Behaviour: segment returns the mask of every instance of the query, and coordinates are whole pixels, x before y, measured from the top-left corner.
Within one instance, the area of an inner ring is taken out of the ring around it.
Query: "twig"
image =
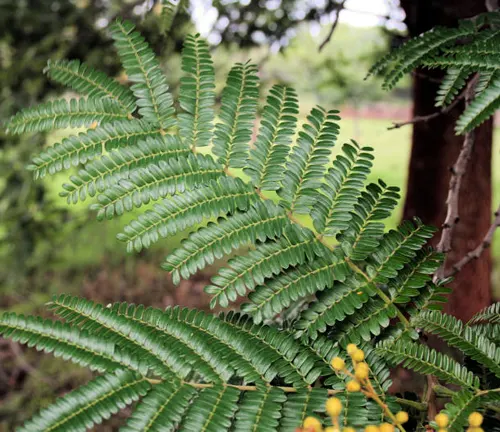
[[[467,168],[468,162],[471,156],[474,142],[474,131],[466,133],[457,161],[451,169],[451,175],[448,194],[446,201],[447,211],[445,220],[443,226],[440,240],[437,246],[438,252],[448,253],[451,249],[451,245],[453,230],[454,226],[459,222],[459,196],[462,180]],[[474,95],[475,87],[477,80],[477,74],[469,83],[466,88],[465,99],[468,106]],[[436,272],[434,276],[434,282],[444,279],[445,273],[445,261]]]
[[[474,249],[467,253],[461,260],[454,264],[452,270],[445,276],[448,277],[453,276],[461,270],[465,266],[471,261],[479,258],[483,252],[491,246],[492,241],[495,231],[500,225],[500,204],[498,208],[494,214],[494,220],[480,244]]]
[[[347,0],[343,0],[338,4],[336,8],[336,12],[334,20],[328,33],[326,37],[323,41],[319,46],[318,51],[321,52],[324,47],[329,43],[338,24],[339,20],[340,14]]]
[[[433,113],[428,115],[420,116],[416,116],[411,119],[407,121],[399,122],[394,122],[393,125],[387,128],[389,130],[398,129],[404,126],[417,123],[423,122],[427,122],[435,118],[448,113],[464,98],[467,90],[466,88],[459,96],[457,96],[453,102],[439,111]]]

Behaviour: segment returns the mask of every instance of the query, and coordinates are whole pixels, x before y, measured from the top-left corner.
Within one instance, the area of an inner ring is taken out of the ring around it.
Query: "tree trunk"
[[[407,219],[417,215],[426,223],[439,227],[443,224],[446,213],[446,204],[450,175],[450,167],[456,162],[464,137],[455,135],[454,130],[455,122],[465,107],[459,103],[451,112],[426,122],[417,123],[413,126],[412,147],[406,198],[403,217]],[[459,212],[460,218],[453,231],[452,250],[447,256],[446,267],[449,268],[480,243],[491,223],[492,212],[491,197],[491,164],[493,123],[491,119],[476,129],[473,153],[463,180],[459,198]],[[480,258],[471,262],[459,273],[451,284],[453,291],[444,310],[466,321],[480,309],[491,304],[491,255],[487,249]],[[402,4],[407,16],[406,21],[411,36],[415,36],[437,25],[456,26],[458,19],[474,16],[486,10],[484,3],[465,0],[416,1],[403,0]],[[437,89],[443,73],[437,70],[420,70],[415,75],[413,81],[413,116],[429,115],[437,110],[434,104]],[[439,231],[433,240],[434,245],[438,243],[441,234]]]

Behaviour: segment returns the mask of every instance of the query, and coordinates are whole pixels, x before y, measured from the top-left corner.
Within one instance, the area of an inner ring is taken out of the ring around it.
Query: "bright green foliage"
[[[479,377],[450,358],[416,342],[419,329],[435,333],[498,375],[499,308],[493,305],[465,325],[438,312],[450,289],[430,279],[444,258],[425,245],[436,231],[417,220],[403,222],[397,229],[386,232],[383,220],[390,216],[399,198],[399,190],[382,182],[367,184],[373,161],[372,149],[353,142],[345,144],[334,160],[330,160],[340,130],[338,112],[315,106],[297,135],[298,102],[294,89],[278,85],[271,88],[257,130],[258,81],[256,65],[239,63],[230,70],[219,111],[214,110],[214,69],[207,44],[198,35],[187,37],[182,54],[182,72],[179,99],[175,105],[154,53],[130,23],[118,21],[112,27],[112,36],[131,83],[131,90],[76,61],[49,63],[48,76],[82,94],[83,99],[54,102],[25,110],[7,122],[7,129],[17,133],[69,126],[92,126],[89,130],[67,138],[35,156],[30,167],[38,177],[74,168],[61,194],[69,203],[93,198],[98,220],[111,219],[132,211],[139,213],[118,236],[130,252],[146,249],[162,239],[181,234],[183,241],[162,263],[176,284],[219,260],[227,260],[205,289],[212,296],[211,307],[226,307],[246,297],[242,315],[233,313],[218,316],[181,308],[162,310],[120,303],[107,307],[69,296],[56,297],[49,306],[65,323],[7,314],[0,320],[0,333],[105,374],[66,397],[69,403],[58,402],[34,420],[46,430],[83,430],[141,397],[124,430],[153,430],[266,430],[294,431],[309,414],[324,418],[325,399],[335,392],[344,403],[341,424],[358,427],[387,420],[381,407],[360,393],[344,394],[344,380],[335,374],[328,363],[350,343],[362,344],[379,397],[395,412],[399,409],[394,398],[386,395],[391,383],[385,359],[463,387],[447,409],[462,422],[461,405],[469,410],[481,405],[489,390],[479,390]],[[389,82],[430,55],[447,49],[445,57],[459,56],[451,49],[458,34],[475,35],[479,28],[469,23],[456,30],[429,35],[409,45],[428,54],[396,54],[398,65]],[[465,128],[483,120],[495,105],[496,74],[483,70]],[[440,95],[443,105],[451,102],[471,69],[465,67],[450,73]],[[474,49],[492,53],[495,37],[489,32]],[[487,26],[492,15],[486,15],[482,22]],[[239,177],[242,167],[249,181]],[[196,149],[210,147],[200,155]]]
[[[297,144],[293,148],[285,168],[284,179],[279,194],[282,199],[285,208],[298,213],[306,213],[313,200],[316,190],[321,187],[321,181],[324,177],[325,167],[328,162],[339,131],[339,126],[334,122],[340,119],[337,115],[338,111],[325,112],[321,107],[313,109],[307,118],[307,122],[299,133]]]
[[[110,98],[116,102],[121,106],[123,112],[130,113],[134,111],[136,107],[134,96],[128,88],[121,85],[116,81],[108,77],[103,73],[75,60],[68,61],[64,60],[58,61],[49,61],[44,71],[52,80],[69,87],[78,93],[90,97]]]
[[[259,131],[254,147],[250,152],[250,157],[245,172],[251,177],[253,185],[262,190],[278,190],[284,177],[283,166],[283,161],[287,159],[297,123],[298,103],[295,91],[288,87],[276,85],[271,88],[267,99],[267,103],[264,107]]]
[[[179,123],[180,135],[188,146],[189,144],[193,149],[211,144],[214,113],[213,107],[215,100],[214,90],[215,86],[214,79],[215,74],[207,43],[198,35],[186,37],[182,57],[182,70],[187,74],[181,80],[180,94],[179,98],[181,107],[186,113],[179,113]]]
[[[446,106],[453,102],[459,95],[463,96],[468,77],[478,75],[476,84],[477,96],[458,119],[456,126],[456,134],[463,134],[472,130],[494,114],[500,105],[500,85],[498,79],[500,68],[500,34],[498,28],[500,12],[496,11],[479,15],[473,18],[462,21],[457,28],[445,28],[437,27],[410,40],[384,57],[373,66],[369,74],[382,73],[384,77],[383,88],[390,89],[407,73],[419,67],[447,69],[446,75],[442,81],[436,97],[436,106]]]
[[[500,324],[500,302],[497,302],[477,313],[469,322],[469,324],[476,324],[485,322],[489,322],[493,324]]]
[[[130,22],[117,20],[110,28],[120,58],[130,81],[134,83],[131,88],[137,99],[137,105],[139,109],[139,113],[146,121],[165,130],[175,125],[173,102],[166,79],[152,50]]]
[[[126,119],[127,115],[121,110],[120,105],[112,100],[98,97],[94,97],[86,99],[71,99],[70,101],[62,100],[44,103],[36,107],[27,109],[15,115],[8,123],[7,131],[14,134],[19,134],[27,132],[37,132],[55,129],[61,129],[69,127],[73,128],[92,125],[93,122],[104,123],[120,119]]]
[[[213,146],[213,152],[218,158],[218,162],[226,168],[231,167],[242,168],[246,165],[248,149],[252,133],[252,129],[257,107],[258,93],[258,79],[256,66],[248,62],[244,64],[238,63],[230,70],[222,96],[222,106],[219,114],[221,121],[216,124]]]

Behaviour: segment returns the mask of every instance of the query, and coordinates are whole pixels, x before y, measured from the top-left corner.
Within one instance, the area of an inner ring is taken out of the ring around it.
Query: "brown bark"
[[[426,223],[440,227],[443,223],[446,213],[446,200],[450,177],[450,168],[457,159],[464,137],[455,135],[454,128],[456,120],[465,107],[460,102],[454,109],[427,122],[416,123],[413,127],[412,146],[406,199],[403,217],[407,219],[417,215]],[[475,131],[474,149],[462,185],[459,198],[459,221],[453,230],[452,249],[447,258],[446,267],[449,268],[458,261],[481,242],[491,223],[491,182],[492,122],[490,119]],[[451,286],[454,289],[444,310],[467,321],[475,312],[491,303],[491,255],[487,249],[480,258],[471,262],[457,275]],[[458,19],[474,16],[487,10],[483,2],[472,2],[467,0],[413,1],[402,1],[402,5],[406,12],[410,36],[415,36],[437,25],[455,26]],[[437,110],[434,105],[436,92],[439,86],[435,81],[443,76],[442,72],[434,70],[421,70],[413,79],[413,116],[421,116],[431,114]],[[434,245],[438,243],[440,236],[438,232],[433,241]]]

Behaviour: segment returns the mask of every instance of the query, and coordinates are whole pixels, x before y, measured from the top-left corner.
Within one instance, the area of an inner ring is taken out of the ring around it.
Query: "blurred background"
[[[449,169],[460,147],[460,140],[453,136],[453,125],[460,108],[429,122],[388,130],[392,123],[408,120],[415,114],[435,111],[433,100],[441,76],[439,71],[419,71],[407,77],[390,93],[381,90],[379,78],[363,79],[369,67],[392,47],[435,25],[456,25],[457,20],[483,12],[484,4],[466,1],[331,0],[184,0],[173,4],[177,14],[166,13],[163,1],[71,0],[0,0],[0,122],[22,108],[68,94],[48,81],[42,71],[48,59],[80,59],[120,80],[126,80],[105,27],[117,16],[132,20],[157,52],[174,94],[178,91],[180,75],[180,52],[185,34],[199,32],[211,43],[217,76],[217,95],[221,93],[227,73],[234,62],[250,59],[259,65],[263,101],[266,89],[277,82],[292,85],[298,91],[302,119],[315,104],[342,111],[340,144],[352,138],[375,149],[375,167],[370,180],[381,179],[402,189],[403,200],[388,224],[391,229],[404,217],[419,215],[427,222],[439,226],[444,218],[444,203]],[[42,306],[54,293],[72,293],[106,303],[123,300],[158,306],[177,304],[207,309],[208,299],[202,290],[216,266],[175,288],[159,266],[167,252],[176,247],[176,239],[166,241],[138,255],[128,255],[116,235],[128,220],[98,223],[86,203],[70,206],[58,195],[66,173],[35,182],[25,167],[33,153],[76,131],[9,137],[0,128],[0,312],[6,309],[22,313],[42,312]],[[21,349],[16,345],[0,339],[0,431],[8,431],[58,395],[89,378],[87,372],[53,358]],[[478,133],[475,153],[462,200],[469,229],[458,230],[454,249],[459,256],[477,245],[488,228],[494,207],[500,200],[500,129],[488,121]],[[455,283],[470,298],[478,290],[500,297],[500,240],[497,236],[490,254],[472,264]],[[98,430],[116,430],[117,425],[109,423]]]

